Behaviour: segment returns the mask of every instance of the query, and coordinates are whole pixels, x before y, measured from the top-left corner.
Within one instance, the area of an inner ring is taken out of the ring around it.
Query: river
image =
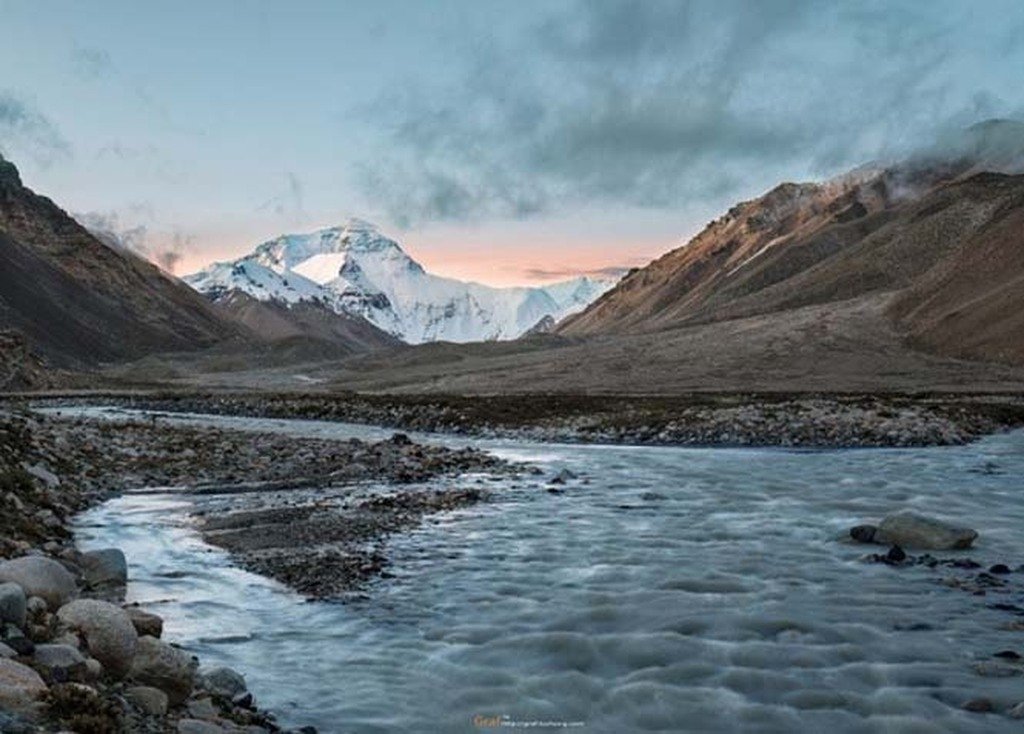
[[[169,493],[123,495],[81,515],[77,530],[83,548],[121,547],[131,562],[128,595],[164,617],[166,636],[197,653],[206,665],[225,664],[244,672],[255,697],[287,724],[313,724],[323,732],[480,732],[500,718],[501,726],[587,732],[682,731],[845,732],[1020,731],[1020,721],[960,710],[967,698],[989,697],[1001,708],[1024,699],[1023,679],[980,677],[971,666],[1002,649],[1021,647],[1022,633],[1002,629],[1014,616],[986,606],[994,601],[1022,603],[1021,592],[980,598],[936,583],[947,571],[863,563],[866,548],[840,541],[848,527],[905,507],[971,525],[982,533],[975,550],[964,553],[986,564],[1024,562],[1024,432],[1015,432],[961,447],[819,451],[560,445],[491,440],[471,441],[506,458],[533,462],[548,476],[567,467],[588,481],[570,482],[562,495],[545,492],[543,480],[494,483],[492,501],[433,519],[390,543],[393,574],[343,603],[308,602],[273,582],[234,568],[225,554],[202,543],[189,516],[195,498]],[[390,430],[329,422],[162,414],[159,419],[307,436],[381,438]],[[62,412],[109,420],[139,413],[83,407]],[[420,439],[464,446],[468,439],[426,435]]]

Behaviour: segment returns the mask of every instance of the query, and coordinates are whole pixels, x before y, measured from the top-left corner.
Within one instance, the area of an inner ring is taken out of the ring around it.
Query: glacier
[[[374,224],[353,218],[343,224],[305,234],[286,234],[259,245],[250,254],[230,262],[217,263],[183,279],[192,287],[215,300],[237,289],[261,301],[275,301],[288,305],[304,301],[317,301],[337,312],[358,316],[411,345],[436,341],[465,342],[515,339],[548,317],[556,322],[586,307],[615,284],[615,280],[583,276],[548,285],[527,287],[496,287],[430,274],[392,239],[382,234]]]

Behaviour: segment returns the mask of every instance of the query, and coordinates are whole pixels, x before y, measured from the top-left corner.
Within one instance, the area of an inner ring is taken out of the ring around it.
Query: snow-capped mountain
[[[582,309],[614,285],[614,281],[582,277],[542,287],[497,288],[430,274],[404,252],[397,242],[381,234],[374,225],[354,218],[343,225],[306,234],[284,235],[260,245],[249,255],[228,263],[218,263],[184,279],[189,285],[215,299],[237,289],[261,300],[292,304],[316,299],[337,312],[360,316],[389,333],[411,344],[435,341],[467,342],[517,338],[548,316],[557,321]]]

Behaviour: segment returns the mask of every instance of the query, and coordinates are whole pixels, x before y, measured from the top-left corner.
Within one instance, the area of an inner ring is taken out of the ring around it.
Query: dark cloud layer
[[[364,113],[386,137],[384,152],[365,160],[358,173],[363,189],[401,226],[423,221],[535,216],[568,204],[612,202],[641,207],[673,208],[749,193],[785,174],[830,173],[878,157],[902,154],[948,130],[1021,108],[1024,92],[1009,74],[978,75],[978,66],[997,69],[1024,59],[1013,39],[1014,22],[990,22],[1000,13],[1024,20],[1023,7],[1010,3],[973,15],[965,3],[871,2],[839,3],[793,0],[754,2],[706,2],[594,0],[552,16],[509,45],[487,42],[470,52],[469,71],[457,86],[395,90]]]
[[[70,153],[70,146],[53,123],[30,102],[10,91],[0,89],[0,152],[7,154],[23,154],[30,155],[41,165],[49,165]]]

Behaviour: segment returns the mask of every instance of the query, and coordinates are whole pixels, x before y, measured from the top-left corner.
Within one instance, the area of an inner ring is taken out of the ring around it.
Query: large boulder
[[[101,549],[80,554],[79,562],[86,584],[93,588],[109,586],[122,586],[127,583],[128,575],[127,561],[123,552],[117,548]]]
[[[905,548],[932,550],[953,550],[969,548],[979,535],[975,530],[908,511],[887,516],[881,522],[874,535],[874,542],[886,545],[898,545]]]
[[[26,595],[21,586],[12,582],[0,583],[0,624],[11,623],[23,628],[26,621]]]
[[[37,699],[47,690],[47,686],[37,672],[32,669],[13,660],[0,658],[0,710],[21,714],[35,714]]]
[[[227,667],[217,667],[203,672],[201,676],[201,681],[203,688],[212,694],[231,701],[237,696],[247,691],[246,681],[241,674]]]
[[[138,640],[138,636],[130,619],[124,610],[112,604],[97,600],[84,599],[71,602],[58,610],[57,617],[64,625],[80,634],[84,639],[89,653],[103,665],[105,671],[117,678],[123,677],[131,667]]]
[[[167,693],[172,705],[180,704],[188,698],[194,686],[198,663],[191,655],[156,638],[145,636],[139,639],[133,664],[130,671],[131,678],[144,685],[155,687]]]
[[[50,609],[57,609],[77,595],[77,588],[74,576],[59,562],[42,556],[25,556],[0,563],[0,582],[12,582],[20,585],[26,596],[38,596],[45,600]]]

